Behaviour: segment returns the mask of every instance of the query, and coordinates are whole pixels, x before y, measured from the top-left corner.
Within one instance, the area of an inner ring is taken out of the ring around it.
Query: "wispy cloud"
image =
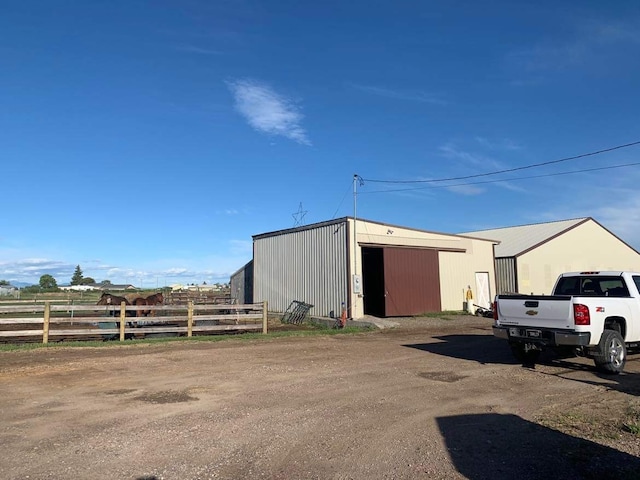
[[[223,55],[224,53],[223,51],[212,49],[204,48],[192,45],[179,45],[174,48],[179,51],[201,55]]]
[[[69,263],[47,259],[35,258],[30,258],[26,259],[21,259],[13,261],[0,263],[0,278],[5,279],[12,278],[10,279],[22,280],[48,274],[53,276],[54,273],[58,275],[63,274],[68,274],[70,279],[75,266]]]
[[[414,102],[426,103],[438,105],[446,105],[449,103],[441,97],[442,95],[424,92],[422,91],[400,90],[368,85],[351,84],[351,86],[363,92],[388,98]]]
[[[473,152],[466,151],[459,148],[454,143],[448,143],[437,148],[443,157],[453,160],[458,161],[463,167],[477,169],[476,173],[483,173],[492,170],[496,170],[504,167],[501,163],[487,156]]]
[[[476,136],[475,138],[476,142],[490,150],[501,150],[512,151],[521,150],[523,147],[516,142],[510,139],[506,138],[495,140],[490,140],[484,137]]]
[[[567,27],[568,37],[562,40],[545,39],[530,47],[512,52],[508,55],[508,60],[530,72],[550,70],[564,70],[583,66],[596,64],[600,65],[608,60],[612,53],[625,53],[629,55],[637,55],[637,49],[640,45],[640,32],[638,20],[623,22],[596,20],[590,20],[577,22]]]
[[[290,98],[280,94],[264,83],[247,79],[226,82],[234,97],[236,109],[248,122],[252,127],[258,131],[272,135],[282,136],[304,145],[312,145],[305,130],[301,125],[303,118],[298,105]]]

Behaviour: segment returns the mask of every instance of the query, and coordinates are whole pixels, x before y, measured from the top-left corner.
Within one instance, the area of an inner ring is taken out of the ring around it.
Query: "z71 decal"
[[[601,313],[605,312],[605,308],[601,306],[597,306],[596,308],[596,312],[603,312]]]

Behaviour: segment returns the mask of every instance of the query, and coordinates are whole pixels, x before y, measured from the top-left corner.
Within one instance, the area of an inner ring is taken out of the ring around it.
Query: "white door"
[[[491,297],[489,281],[489,272],[475,272],[476,286],[476,292],[477,292],[474,303],[479,306],[486,308],[490,308],[491,302]]]

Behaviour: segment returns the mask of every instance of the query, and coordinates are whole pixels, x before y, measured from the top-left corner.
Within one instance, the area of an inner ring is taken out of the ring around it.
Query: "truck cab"
[[[564,273],[558,277],[551,295],[497,295],[494,309],[494,336],[507,340],[515,356],[525,364],[533,364],[542,350],[549,348],[565,353],[569,351],[587,356],[593,359],[599,369],[608,373],[619,373],[623,369],[628,348],[637,346],[640,341],[640,273],[615,271],[598,272],[589,271]]]

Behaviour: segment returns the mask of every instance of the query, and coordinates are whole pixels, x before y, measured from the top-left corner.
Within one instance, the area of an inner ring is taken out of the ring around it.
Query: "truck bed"
[[[523,325],[530,327],[557,329],[570,329],[574,328],[571,296],[541,296],[519,295],[498,295],[498,325],[509,326],[516,326]]]

